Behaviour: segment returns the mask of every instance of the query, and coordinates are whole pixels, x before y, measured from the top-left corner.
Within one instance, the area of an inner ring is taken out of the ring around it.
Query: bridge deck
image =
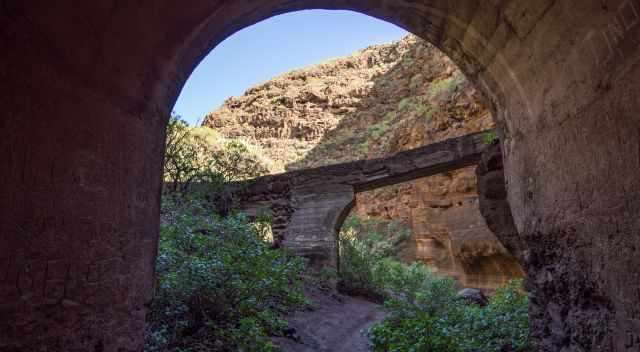
[[[446,140],[406,151],[400,152],[390,157],[356,161],[265,176],[254,179],[245,191],[249,193],[262,193],[270,191],[277,193],[287,188],[308,187],[324,184],[352,185],[356,192],[369,190],[458,169],[477,164],[485,147],[484,136],[488,131],[484,131]]]

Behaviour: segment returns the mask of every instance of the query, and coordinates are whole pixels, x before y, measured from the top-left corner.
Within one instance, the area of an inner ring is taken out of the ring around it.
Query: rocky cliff
[[[349,56],[290,72],[250,89],[242,97],[231,97],[220,108],[206,116],[203,124],[214,129],[227,138],[240,138],[262,150],[263,155],[270,160],[271,169],[274,173],[366,158],[389,156],[397,152],[492,127],[491,118],[478,93],[449,59],[431,45],[413,36],[390,44],[372,46]],[[440,273],[458,278],[462,285],[491,289],[511,278],[522,276],[522,271],[516,261],[494,237],[479,212],[474,169],[470,168],[359,194],[354,212],[362,216],[386,220],[401,219],[412,231],[412,237],[404,255],[407,260],[421,260],[432,266]]]

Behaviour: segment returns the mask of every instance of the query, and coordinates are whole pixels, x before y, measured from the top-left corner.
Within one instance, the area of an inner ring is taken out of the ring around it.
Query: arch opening
[[[391,101],[386,105],[394,105],[389,111],[374,111],[382,115],[395,114],[397,110],[402,110],[396,114],[405,114],[404,110],[413,110],[420,111],[421,116],[412,116],[408,119],[399,121],[402,125],[421,124],[426,120],[443,121],[450,124],[447,120],[451,115],[457,124],[462,125],[466,124],[464,116],[452,116],[458,113],[462,114],[463,106],[473,106],[473,114],[478,116],[477,120],[482,121],[475,121],[474,117],[470,127],[464,129],[457,125],[458,131],[435,134],[426,140],[397,141],[396,145],[404,144],[404,146],[397,146],[390,151],[395,152],[424,144],[433,141],[462,134],[466,132],[475,132],[480,129],[491,124],[491,118],[486,108],[480,106],[477,92],[460,72],[456,66],[447,60],[445,56],[430,45],[414,38],[402,40],[401,44],[395,44],[389,51],[401,51],[395,55],[393,59],[378,58],[373,55],[364,57],[368,60],[359,59],[355,62],[341,62],[337,65],[353,68],[361,63],[357,61],[366,61],[365,66],[371,66],[384,72],[372,76],[373,88],[359,94],[363,96],[358,104],[349,105],[366,107],[374,104],[376,100],[386,99]],[[272,92],[265,87],[272,86],[277,86],[281,88],[283,78],[278,78],[278,81],[258,85],[249,89],[244,96],[232,98],[224,104],[220,112],[209,114],[205,120],[205,124],[222,131],[226,127],[224,121],[228,121],[231,125],[230,129],[236,131],[233,119],[227,119],[235,111],[246,109],[248,105],[252,106],[265,104],[263,96],[270,97]],[[284,234],[278,241],[278,245],[289,246],[304,256],[311,262],[311,266],[320,268],[323,264],[340,267],[339,244],[339,240],[333,240],[336,254],[327,253],[319,247],[327,245],[323,242],[315,248],[297,245],[293,239],[298,234]],[[315,202],[311,208],[316,209],[316,212],[325,211],[322,205],[324,200],[314,196],[322,191],[329,193],[350,193],[345,197],[346,205],[342,200],[338,206],[333,200],[331,205],[336,207],[335,211],[341,211],[340,215],[329,210],[324,221],[332,227],[340,227],[354,202],[348,198],[352,197],[353,190],[336,191],[320,187],[320,192],[317,188],[303,198],[313,198]],[[404,73],[404,77],[412,77],[411,87],[413,94],[418,95],[418,99],[408,99],[412,97],[401,95],[390,98],[385,97],[387,91],[394,90],[394,87],[384,88],[385,82],[394,79],[392,72],[406,70],[410,66],[430,66],[425,72],[419,69],[414,72]],[[316,92],[311,92],[312,97],[303,99],[299,96],[288,97],[291,102],[281,102],[288,107],[296,105],[312,104],[307,109],[312,110],[325,101],[335,99],[330,97],[326,98],[321,96]],[[323,165],[314,164],[322,161],[316,156],[305,157],[301,160],[297,160],[293,163],[288,163],[286,168],[290,171],[307,167]],[[256,205],[246,204],[253,214],[257,206],[264,206],[269,196],[263,198],[255,198]],[[310,151],[320,153],[332,142],[324,139]],[[341,145],[345,160],[362,158],[355,155],[349,155],[350,149],[346,150],[346,145]],[[311,69],[296,70],[296,75],[303,76],[305,72],[310,77],[316,77],[316,72]],[[439,109],[441,104],[445,112],[441,113],[424,107],[417,103],[424,103],[428,106],[435,103],[434,110]],[[365,186],[357,187],[358,192],[380,186],[372,183]],[[341,119],[345,120],[352,116],[358,115],[363,109],[356,108],[356,112],[351,112]],[[306,219],[306,224],[305,232],[309,232],[316,224],[310,224],[310,219]],[[390,61],[390,69],[378,67],[380,61],[386,65],[386,59]],[[269,182],[262,182],[267,189],[273,184],[278,184],[274,179]],[[260,110],[248,110],[253,114],[257,115],[268,114]],[[297,135],[284,137],[296,140],[303,131],[299,131]],[[363,158],[369,158],[378,155],[369,151]],[[334,130],[347,130],[348,126],[339,125]],[[396,121],[388,122],[385,117],[384,124],[397,125]],[[436,77],[419,78],[423,75],[431,75]],[[449,100],[455,100],[456,104],[449,104]],[[453,186],[460,188],[468,187],[463,185]],[[295,224],[288,224],[292,227],[297,228]],[[278,211],[270,210],[272,215]],[[255,142],[260,142],[259,138],[255,138]],[[295,213],[291,221],[295,222]],[[371,93],[378,90],[382,93]],[[379,122],[373,125],[384,125]],[[430,84],[437,80],[438,84]],[[288,78],[288,74],[281,77]],[[338,149],[337,144],[332,147]],[[427,88],[422,89],[421,84]],[[428,60],[419,55],[424,55]],[[412,179],[418,175],[412,175]],[[455,182],[463,182],[461,179]],[[334,259],[337,263],[331,263]],[[250,126],[254,123],[249,121]],[[245,118],[241,121],[247,122]],[[331,161],[337,163],[339,160]],[[276,214],[277,219],[281,217]],[[302,76],[303,81],[307,80]],[[447,125],[447,128],[454,127]],[[497,239],[492,240],[497,243]],[[330,247],[329,252],[333,251]],[[427,130],[431,127],[427,128],[422,127]],[[301,212],[303,210],[295,209]],[[338,233],[339,229],[334,231]],[[459,98],[456,96],[464,96]],[[378,134],[376,129],[375,134]]]

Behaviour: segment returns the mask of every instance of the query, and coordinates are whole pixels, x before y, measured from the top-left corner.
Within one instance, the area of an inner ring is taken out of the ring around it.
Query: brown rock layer
[[[512,279],[523,276],[523,271],[513,256],[506,250],[487,226],[479,210],[477,190],[473,166],[460,170],[454,171],[375,191],[358,194],[355,212],[361,216],[368,216],[386,220],[400,219],[408,225],[413,234],[403,254],[407,261],[419,260],[435,268],[438,273],[457,278],[462,286],[492,290]]]

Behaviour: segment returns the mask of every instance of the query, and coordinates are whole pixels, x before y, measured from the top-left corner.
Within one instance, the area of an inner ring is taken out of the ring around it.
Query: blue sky
[[[250,87],[293,69],[317,63],[328,59],[346,55],[370,45],[384,43],[402,38],[407,32],[392,24],[358,13],[346,11],[310,10],[291,13],[274,17],[238,32],[217,46],[199,65],[188,80],[174,108],[175,112],[179,114],[192,125],[201,120],[204,115],[220,106],[228,97],[241,95]]]

